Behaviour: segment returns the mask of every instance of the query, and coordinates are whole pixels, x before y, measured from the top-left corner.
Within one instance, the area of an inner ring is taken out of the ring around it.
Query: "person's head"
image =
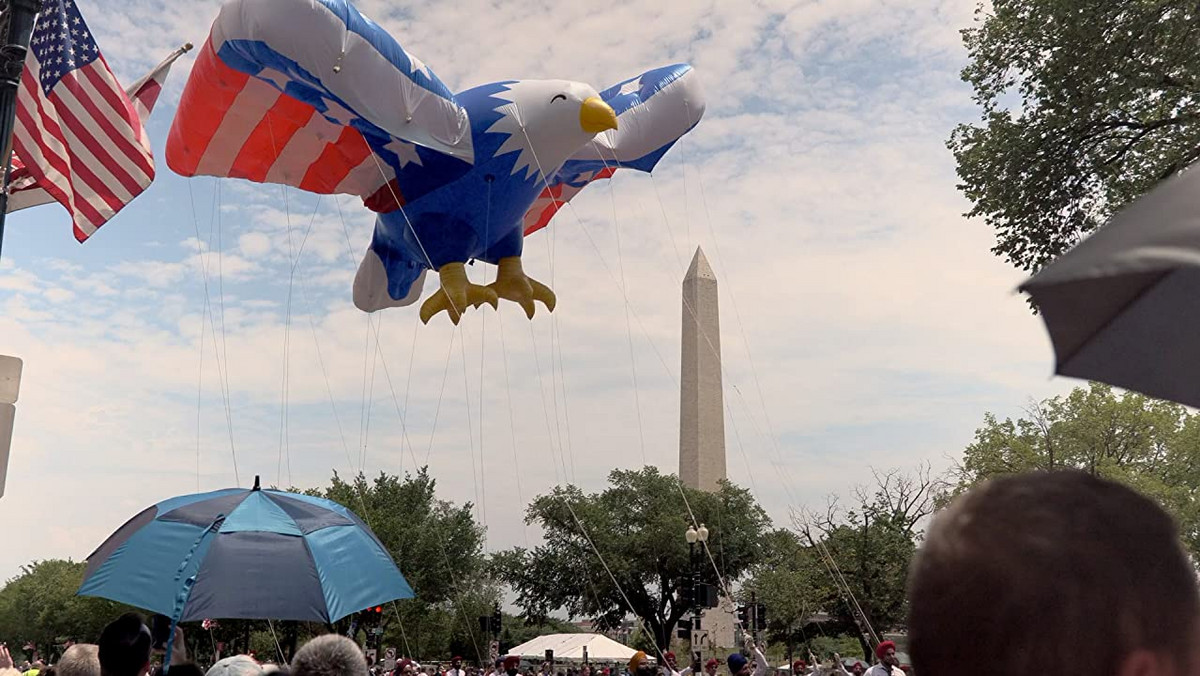
[[[402,676],[413,676],[416,672],[415,666],[411,659],[405,658],[398,663],[396,669],[396,673]]]
[[[649,676],[655,673],[654,669],[647,654],[643,651],[637,651],[631,658],[628,664],[628,670],[631,676]]]
[[[58,676],[101,676],[101,671],[99,656],[99,647],[94,644],[75,644],[66,649],[56,666]]]
[[[669,651],[664,654],[664,661],[669,668],[673,670],[676,668],[676,655],[671,651]]]
[[[936,516],[909,573],[909,643],[914,671],[924,676],[958,675],[967,663],[978,675],[1045,672],[1047,666],[1098,676],[1200,673],[1200,601],[1194,572],[1180,544],[1174,521],[1151,500],[1120,484],[1073,471],[1031,473],[990,480],[969,491]]]
[[[795,660],[792,665],[792,671],[793,675],[797,674],[801,674],[805,672],[807,666],[804,660]]]
[[[143,676],[149,671],[152,638],[150,631],[145,625],[141,616],[135,613],[126,613],[107,625],[101,633],[97,652],[102,676]]]
[[[263,676],[265,670],[257,662],[245,655],[237,655],[220,659],[206,672],[205,676]],[[173,669],[167,673],[173,673]]]
[[[750,666],[746,657],[739,653],[733,653],[727,659],[727,665],[731,676],[748,676],[750,673]]]
[[[898,666],[898,661],[895,656],[896,650],[896,646],[894,642],[889,640],[880,642],[875,649],[875,656],[880,663],[890,666]]]
[[[326,634],[312,639],[298,650],[292,659],[291,671],[294,676],[361,676],[367,672],[365,657],[358,645],[347,637],[333,634]]]
[[[717,658],[711,658],[704,664],[704,672],[709,676],[715,676],[719,668],[720,662]]]
[[[513,655],[504,658],[503,663],[503,671],[510,676],[514,676],[519,672],[520,662],[520,657]]]
[[[861,676],[865,671],[864,663],[860,661],[856,661],[852,668],[850,669],[851,673],[857,676]]]
[[[451,665],[452,669],[461,669],[462,665],[463,658],[460,656],[456,656],[452,658]]]

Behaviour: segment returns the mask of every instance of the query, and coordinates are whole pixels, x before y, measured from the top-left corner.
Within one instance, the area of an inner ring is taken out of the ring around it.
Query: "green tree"
[[[396,646],[399,654],[426,659],[448,659],[452,652],[486,661],[488,653],[487,639],[479,631],[478,616],[489,615],[501,592],[488,576],[483,553],[485,530],[474,520],[471,503],[457,504],[436,497],[436,482],[424,468],[402,477],[381,472],[372,482],[361,474],[347,482],[335,473],[328,488],[307,491],[348,507],[363,519],[386,547],[414,590],[415,598],[387,606],[382,616],[383,645]],[[354,618],[347,618],[337,628],[344,630]],[[364,614],[362,619],[377,623],[381,619]],[[358,639],[366,640],[365,625]]]
[[[588,495],[573,485],[560,486],[530,503],[525,521],[543,528],[545,543],[530,550],[518,548],[497,554],[495,562],[501,576],[517,594],[517,602],[527,617],[535,621],[563,609],[571,618],[590,617],[601,629],[616,629],[630,613],[641,619],[658,647],[665,650],[677,623],[691,608],[677,592],[690,573],[689,551],[683,534],[694,518],[709,527],[709,549],[725,580],[738,580],[761,556],[760,542],[770,520],[747,491],[725,481],[718,492],[708,493],[682,486],[675,476],[661,474],[654,467],[637,470],[610,472],[608,489]],[[719,584],[713,565],[705,558],[699,569],[704,583]]]
[[[60,652],[63,641],[94,642],[106,624],[130,608],[102,598],[77,596],[76,592],[82,582],[86,563],[52,559],[33,562],[21,568],[21,573],[8,581],[0,591],[0,640],[15,649],[33,642],[41,657],[48,658]]]
[[[813,620],[823,608],[828,596],[827,574],[808,544],[793,531],[780,529],[766,535],[763,558],[752,567],[749,578],[744,585],[744,600],[752,590],[756,593],[756,600],[768,608],[766,638],[771,644],[787,646],[787,652],[807,660],[807,650],[803,648],[812,636],[826,629],[818,629]]]
[[[868,639],[870,628],[878,635],[900,626],[906,613],[905,591],[909,565],[927,517],[932,513],[947,487],[943,478],[933,475],[928,465],[911,474],[895,470],[875,474],[874,486],[854,489],[854,506],[844,511],[832,497],[824,514],[807,513],[796,521],[798,536],[775,535],[777,564],[759,566],[743,590],[754,590],[768,602],[770,637],[791,647],[801,644],[801,658],[810,649],[827,659],[827,646],[812,642],[821,634],[855,636],[865,656],[873,647]]]
[[[978,7],[975,24],[961,33],[970,58],[961,78],[972,86],[976,103],[983,109],[980,123],[957,126],[947,144],[957,159],[960,188],[973,204],[969,216],[981,216],[996,231],[997,241],[993,251],[1021,269],[1036,270],[1074,244],[1080,237],[1102,224],[1115,210],[1200,157],[1200,51],[1194,47],[1200,34],[1200,8],[1192,0],[1139,0],[1132,2],[1098,2],[1091,0],[993,0]]]
[[[1119,394],[1107,385],[1096,383],[1074,389],[1070,394],[1034,403],[1022,418],[1001,420],[989,413],[955,469],[958,493],[990,477],[1029,471],[1074,468],[1125,483],[1154,498],[1179,521],[1183,541],[1193,556],[1200,556],[1200,417],[1180,405],[1129,392]]]

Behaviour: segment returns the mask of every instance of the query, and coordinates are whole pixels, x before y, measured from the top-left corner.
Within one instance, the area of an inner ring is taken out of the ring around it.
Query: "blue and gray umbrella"
[[[257,477],[253,489],[229,489],[168,499],[139,513],[112,535],[88,557],[86,573],[78,594],[103,597],[165,615],[177,622],[214,618],[272,619],[331,622],[365,608],[413,596],[412,590],[380,541],[364,523],[348,509],[329,500],[274,490],[260,490]]]

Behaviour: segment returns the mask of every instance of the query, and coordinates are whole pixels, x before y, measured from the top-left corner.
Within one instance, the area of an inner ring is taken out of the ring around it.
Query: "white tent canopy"
[[[626,662],[638,651],[599,634],[583,633],[543,635],[510,649],[506,654],[518,656],[529,661],[541,661],[544,657],[546,650],[553,650],[555,661],[582,661],[585,645],[589,662]]]

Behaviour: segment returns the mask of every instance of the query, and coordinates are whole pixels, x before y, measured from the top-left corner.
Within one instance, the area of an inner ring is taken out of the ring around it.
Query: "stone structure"
[[[683,281],[682,326],[682,344],[679,477],[689,487],[707,491],[718,491],[720,481],[726,479],[726,461],[717,279],[699,246]],[[704,656],[725,656],[736,647],[733,601],[725,596],[718,607],[705,611],[701,622],[703,638],[699,647]],[[711,565],[705,556],[704,566]]]
[[[719,488],[719,481],[726,478],[726,466],[717,280],[702,250],[698,247],[683,282],[682,325],[682,344],[679,477],[687,486],[713,492]]]

